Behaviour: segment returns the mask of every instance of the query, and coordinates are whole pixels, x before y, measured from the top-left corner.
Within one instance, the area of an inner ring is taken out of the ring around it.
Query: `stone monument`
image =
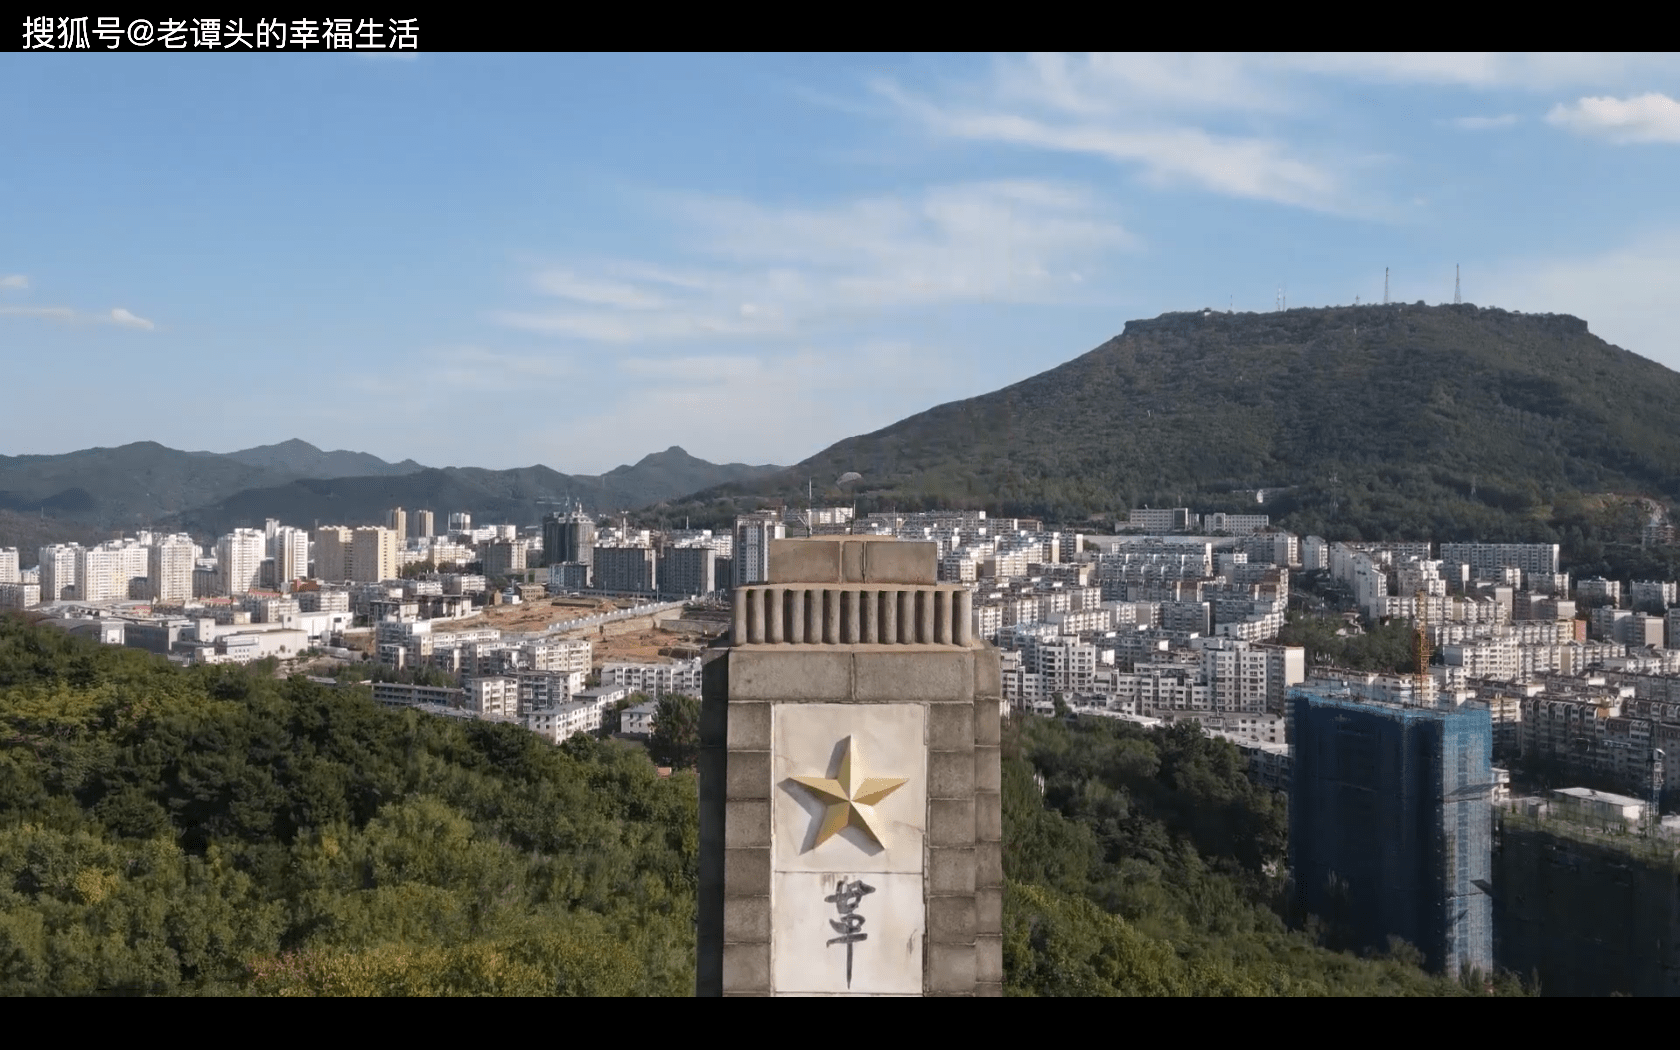
[[[936,544],[849,536],[772,541],[768,583],[736,588],[732,637],[704,666],[700,771],[700,870],[697,991],[701,995],[1001,995],[1002,860],[999,737],[1001,686],[999,653],[972,635],[971,594],[964,586],[936,583]]]

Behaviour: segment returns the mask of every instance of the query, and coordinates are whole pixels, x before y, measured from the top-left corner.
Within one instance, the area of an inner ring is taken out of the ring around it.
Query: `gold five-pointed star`
[[[878,817],[873,807],[908,781],[902,777],[865,777],[857,753],[855,737],[847,737],[836,778],[796,776],[791,778],[828,804],[813,847],[820,845],[848,825],[857,826],[884,848],[888,845]]]

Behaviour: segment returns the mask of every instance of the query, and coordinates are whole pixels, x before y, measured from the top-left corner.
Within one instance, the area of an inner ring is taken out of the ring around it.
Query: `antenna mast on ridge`
[[[1456,306],[1462,304],[1461,284],[1460,269],[1459,265],[1455,264],[1455,289],[1453,302]]]
[[[1390,301],[1389,294],[1389,268],[1385,268],[1384,290],[1383,301],[1383,305],[1388,305]]]

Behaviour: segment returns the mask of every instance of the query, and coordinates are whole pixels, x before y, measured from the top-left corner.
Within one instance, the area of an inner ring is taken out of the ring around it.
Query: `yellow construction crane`
[[[1427,694],[1427,686],[1429,678],[1429,665],[1432,653],[1428,634],[1427,595],[1423,589],[1419,589],[1415,596],[1415,612],[1412,644],[1417,702],[1422,705]]]

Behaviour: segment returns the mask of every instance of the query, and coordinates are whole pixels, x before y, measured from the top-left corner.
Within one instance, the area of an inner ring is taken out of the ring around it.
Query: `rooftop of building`
[[[1646,800],[1585,787],[1569,787],[1553,790],[1552,794],[1583,800],[1596,801],[1618,806],[1642,806],[1646,804]]]
[[[1289,690],[1290,697],[1303,697],[1315,704],[1360,712],[1380,712],[1387,716],[1403,721],[1430,721],[1464,717],[1487,716],[1487,709],[1481,706],[1459,705],[1448,707],[1407,704],[1391,700],[1369,699],[1349,693],[1332,693],[1321,690],[1294,687]]]

